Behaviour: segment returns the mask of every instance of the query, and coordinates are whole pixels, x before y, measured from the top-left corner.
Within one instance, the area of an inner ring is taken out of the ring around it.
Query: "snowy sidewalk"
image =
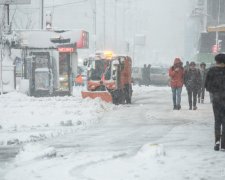
[[[144,145],[134,156],[122,158],[94,165],[86,168],[83,173],[85,178],[95,180],[140,180],[219,180],[225,180],[225,164],[224,159],[225,155],[224,152],[216,152],[213,150],[214,142],[213,126],[214,126],[213,114],[211,104],[207,103],[198,105],[199,109],[196,111],[188,111],[187,98],[185,91],[184,91],[182,99],[183,105],[181,111],[168,111],[164,105],[161,110],[148,113],[150,118],[156,117],[160,119],[166,117],[169,121],[174,118],[181,121],[186,121],[186,124],[177,126],[170,132],[166,132],[164,137],[156,141],[150,142]]]
[[[215,152],[213,149],[213,142],[212,123],[202,117],[201,119],[197,119],[185,125],[176,127],[167,135],[158,141],[144,145],[133,157],[118,159],[95,165],[88,167],[83,173],[86,177],[95,180],[115,180],[119,179],[128,180],[165,180],[169,179],[178,180],[225,180],[225,166],[224,159],[225,155],[224,152]]]

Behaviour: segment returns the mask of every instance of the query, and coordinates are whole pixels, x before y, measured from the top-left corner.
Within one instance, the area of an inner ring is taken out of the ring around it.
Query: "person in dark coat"
[[[149,86],[151,83],[151,79],[150,75],[151,71],[151,66],[152,65],[148,64],[147,69],[147,85]]]
[[[198,103],[204,103],[205,91],[205,84],[206,72],[207,72],[206,68],[206,64],[204,62],[200,64],[200,68],[201,80],[201,84],[198,94]]]
[[[210,92],[213,96],[212,101],[213,108],[215,121],[215,143],[214,150],[217,151],[221,150],[225,151],[225,54],[219,54],[215,56],[216,65],[208,70],[206,77],[205,86],[206,90]]]
[[[188,62],[190,61],[186,61],[186,65],[184,66],[184,70],[189,70],[190,63]]]
[[[184,79],[184,83],[186,87],[188,95],[189,104],[189,108],[191,111],[193,107],[193,110],[197,110],[197,105],[196,107],[197,100],[197,96],[201,83],[201,77],[199,69],[196,68],[196,66],[195,62],[192,62],[191,61],[189,70],[185,70]]]

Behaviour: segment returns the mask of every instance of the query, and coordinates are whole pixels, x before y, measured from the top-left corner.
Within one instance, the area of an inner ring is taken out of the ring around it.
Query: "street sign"
[[[31,0],[0,0],[0,5],[9,4],[13,4],[11,5],[18,4],[31,4]]]
[[[76,51],[76,45],[74,44],[65,44],[63,45],[59,45],[57,48],[58,51],[64,53],[72,53]]]
[[[75,52],[75,48],[69,47],[59,47],[58,50],[59,52],[66,53],[70,53]]]

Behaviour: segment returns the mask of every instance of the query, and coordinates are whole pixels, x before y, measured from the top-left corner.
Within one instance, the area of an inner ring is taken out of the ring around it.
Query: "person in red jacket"
[[[78,74],[75,79],[75,85],[78,86],[83,86],[83,79],[81,74]]]
[[[174,105],[173,109],[176,110],[180,110],[181,108],[181,95],[182,89],[184,82],[184,71],[183,64],[180,58],[175,58],[174,63],[174,64],[169,70],[170,81],[170,85],[172,90],[173,98],[173,105]]]

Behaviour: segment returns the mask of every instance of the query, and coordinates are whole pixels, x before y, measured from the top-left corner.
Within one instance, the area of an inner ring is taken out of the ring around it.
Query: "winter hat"
[[[180,58],[175,58],[174,63],[175,64],[173,65],[178,64],[182,63]]]
[[[199,65],[201,66],[205,66],[207,65],[203,62]]]
[[[215,57],[215,61],[219,63],[224,63],[225,65],[225,54],[219,53],[221,54],[216,55]]]
[[[195,62],[192,61],[190,64],[190,66],[196,66]]]

